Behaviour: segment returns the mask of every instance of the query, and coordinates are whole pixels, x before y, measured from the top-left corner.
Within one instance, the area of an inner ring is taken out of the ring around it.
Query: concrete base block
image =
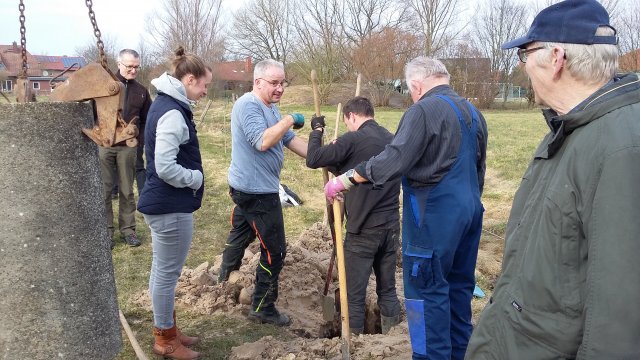
[[[30,103],[22,104],[0,105],[0,312],[0,359],[113,359],[120,351],[122,344],[112,260],[106,224],[99,164],[96,145],[81,133],[81,127],[91,127],[93,121],[92,110],[88,103]]]

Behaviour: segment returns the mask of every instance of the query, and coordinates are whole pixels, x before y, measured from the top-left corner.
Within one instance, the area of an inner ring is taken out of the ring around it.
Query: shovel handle
[[[317,75],[315,70],[314,68],[311,72],[312,90],[313,88],[314,103],[316,117],[321,115],[320,108],[320,103],[318,87],[317,80]]]
[[[334,224],[336,236],[336,255],[338,263],[339,284],[340,292],[340,307],[341,311],[340,315],[342,323],[342,338],[348,350],[350,343],[350,332],[348,306],[348,296],[346,278],[346,273],[343,242],[342,239],[342,228],[341,207],[339,201],[334,201],[333,205],[334,219]]]

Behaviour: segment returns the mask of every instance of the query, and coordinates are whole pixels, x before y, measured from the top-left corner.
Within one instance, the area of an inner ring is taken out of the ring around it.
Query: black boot
[[[247,316],[249,320],[260,323],[266,323],[273,324],[279,326],[286,326],[290,325],[291,321],[290,317],[288,315],[280,313],[277,309],[274,308],[270,310],[264,310],[254,311],[252,308]]]
[[[385,316],[381,314],[381,333],[383,334],[387,334],[392,327],[400,323],[401,317],[400,313],[398,315],[390,317]]]

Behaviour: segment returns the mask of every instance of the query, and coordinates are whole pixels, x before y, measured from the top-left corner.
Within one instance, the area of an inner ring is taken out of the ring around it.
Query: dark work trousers
[[[230,188],[230,195],[236,206],[232,209],[231,222],[231,229],[226,243],[220,273],[220,280],[226,280],[230,272],[239,269],[246,248],[256,237],[259,239],[261,254],[259,263],[256,269],[255,291],[253,297],[252,307],[254,311],[262,311],[269,312],[274,310],[278,294],[278,277],[283,266],[286,253],[286,245],[282,209],[278,193],[270,194],[249,194]]]
[[[376,278],[376,290],[381,316],[392,317],[399,315],[401,310],[399,301],[396,292],[395,280],[396,264],[397,260],[396,253],[399,247],[399,222],[390,228],[362,229],[359,234],[355,234],[347,232],[344,244],[349,316],[350,328],[357,329],[364,327],[366,291],[372,268]]]
[[[135,219],[136,206],[133,189],[136,149],[125,146],[116,146],[107,148],[98,146],[101,172],[103,183],[103,193],[106,212],[106,216],[107,224],[110,234],[113,234],[114,228],[112,202],[112,190],[114,181],[117,177],[119,184],[119,208],[118,221],[121,234],[125,236],[135,233],[136,224]]]
[[[138,194],[140,194],[144,185],[146,178],[146,173],[145,164],[143,156],[144,150],[144,144],[139,144],[137,148],[135,171],[136,171],[136,179]]]

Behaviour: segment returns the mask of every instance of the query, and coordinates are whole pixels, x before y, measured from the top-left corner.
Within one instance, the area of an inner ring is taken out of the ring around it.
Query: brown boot
[[[191,360],[198,359],[201,353],[195,352],[181,344],[177,336],[177,330],[175,325],[169,329],[161,329],[154,327],[153,334],[155,337],[155,342],[153,346],[153,353],[159,356],[163,356],[165,358],[180,360]]]
[[[181,344],[185,346],[192,346],[198,343],[199,343],[200,339],[197,337],[191,337],[184,334],[177,328],[176,313],[174,309],[173,316],[174,324],[176,327],[177,336]]]

